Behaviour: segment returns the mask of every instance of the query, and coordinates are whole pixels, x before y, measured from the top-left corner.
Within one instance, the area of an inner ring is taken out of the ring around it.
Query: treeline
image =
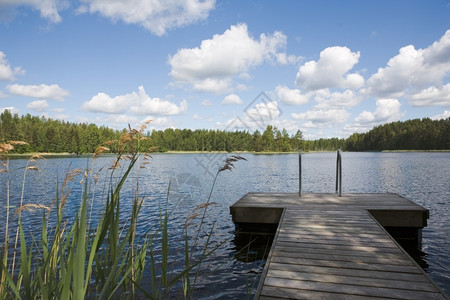
[[[261,152],[266,151],[283,152],[296,151],[300,148],[304,151],[323,151],[341,149],[350,151],[391,150],[437,150],[450,149],[450,118],[436,121],[425,118],[387,124],[375,127],[367,133],[355,134],[346,139],[330,138],[331,139],[304,140],[300,130],[290,136],[286,130],[269,125],[261,132],[257,130],[252,133],[247,131],[200,130],[178,129],[153,130],[145,134],[148,139],[142,141],[141,152],[151,148],[161,152],[170,151],[248,151]],[[29,114],[20,117],[5,110],[0,115],[0,143],[13,140],[26,142],[29,144],[16,147],[16,152],[23,153],[31,152],[68,153],[82,154],[95,152],[96,147],[108,141],[117,140],[125,130],[114,130],[107,127],[84,123],[78,124],[42,117],[33,116]],[[114,153],[114,145],[110,146]]]
[[[234,131],[208,130],[172,129],[170,128],[163,131],[159,131],[153,130],[149,135],[152,146],[155,146],[162,151],[225,151],[229,152],[238,151],[253,151],[257,152],[266,151],[273,151],[282,152],[295,151],[302,147],[302,134],[299,129],[295,135],[290,136],[285,129],[280,130],[268,124],[264,132],[256,131],[252,133],[248,131]]]
[[[450,149],[450,118],[438,120],[432,120],[427,118],[401,121],[386,124],[375,127],[367,133],[355,133],[346,139],[344,149],[350,151],[369,151],[392,150],[446,150]]]
[[[21,153],[37,152],[82,154],[95,152],[96,147],[108,141],[118,140],[125,129],[121,131],[86,123],[76,124],[48,118],[32,116],[28,114],[24,116],[14,115],[6,109],[0,115],[0,142],[15,141],[24,141],[29,144],[16,147],[16,152]],[[295,135],[290,136],[285,129],[280,130],[270,125],[261,134],[258,130],[252,133],[245,131],[201,130],[179,129],[169,128],[163,131],[152,130],[145,134],[148,139],[142,141],[140,151],[146,151],[149,147],[161,152],[170,151],[253,151],[257,152],[266,151],[278,151],[282,152],[295,151],[302,147],[302,137],[300,129]],[[114,153],[114,145],[110,145],[111,149]]]
[[[0,115],[0,142],[15,141],[23,141],[29,143],[26,145],[16,146],[17,152],[21,153],[36,152],[61,153],[65,152],[78,154],[83,153],[93,153],[98,146],[106,141],[116,139],[120,136],[120,132],[104,127],[99,127],[93,124],[77,124],[41,117],[32,116],[29,114],[20,117],[16,114],[12,115],[8,110],[4,110]]]

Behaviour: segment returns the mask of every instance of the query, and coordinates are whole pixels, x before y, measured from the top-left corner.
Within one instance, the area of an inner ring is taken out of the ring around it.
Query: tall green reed
[[[210,246],[211,237],[214,232],[214,224],[206,231],[206,239],[200,244],[200,233],[204,230],[206,214],[217,178],[221,172],[233,169],[235,161],[245,159],[236,155],[227,158],[215,177],[208,197],[204,203],[195,208],[191,216],[187,219],[184,229],[184,268],[171,268],[171,244],[168,231],[170,214],[167,203],[170,189],[170,183],[165,206],[160,208],[157,226],[147,229],[146,233],[137,242],[138,220],[144,200],[139,191],[139,171],[151,156],[139,153],[145,125],[138,130],[130,129],[117,140],[98,147],[93,157],[94,162],[100,155],[110,150],[107,146],[112,145],[118,152],[109,171],[107,189],[102,198],[106,200],[97,223],[91,219],[97,178],[93,178],[89,169],[68,171],[62,183],[57,182],[55,197],[49,206],[29,203],[23,204],[27,170],[39,170],[33,165],[40,156],[33,156],[29,161],[24,171],[20,204],[17,210],[17,231],[14,247],[10,249],[9,233],[10,229],[9,151],[22,142],[12,142],[0,144],[0,154],[6,155],[0,171],[7,173],[6,214],[4,245],[1,250],[0,277],[0,299],[11,298],[40,299],[79,299],[92,298],[107,299],[118,298],[131,299],[138,295],[151,299],[167,298],[175,294],[187,299],[193,297],[196,282],[203,262],[225,242]],[[27,235],[23,228],[22,212],[39,208],[42,212],[42,226],[39,238],[27,244]],[[71,192],[70,183],[80,176],[83,186],[79,209],[73,222],[68,222],[64,208]],[[136,172],[137,178],[134,189],[131,213],[125,220],[121,219],[121,200],[123,188],[132,172]],[[187,230],[193,219],[197,219],[196,235],[189,235]],[[150,276],[149,283],[142,282],[146,267]],[[53,216],[55,220],[49,229],[49,221]]]

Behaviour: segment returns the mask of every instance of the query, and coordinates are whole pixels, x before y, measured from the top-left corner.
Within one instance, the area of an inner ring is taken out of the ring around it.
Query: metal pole
[[[338,178],[339,174],[338,170],[339,166],[339,150],[337,151],[336,164],[336,175],[335,179],[336,177],[335,186],[335,193],[338,193]]]
[[[302,194],[302,166],[301,153],[301,149],[299,149],[299,195],[301,198]]]
[[[336,192],[340,198],[342,195],[342,160],[341,151],[339,148],[337,151],[336,174]]]

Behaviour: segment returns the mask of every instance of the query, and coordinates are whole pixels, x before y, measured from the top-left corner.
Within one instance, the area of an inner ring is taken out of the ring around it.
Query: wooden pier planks
[[[365,299],[369,297],[377,298],[412,299],[448,299],[446,295],[441,291],[423,271],[389,235],[372,215],[372,211],[385,212],[393,211],[409,220],[383,219],[391,226],[410,226],[422,227],[426,225],[429,211],[416,204],[395,194],[349,194],[339,197],[333,194],[308,194],[301,197],[295,194],[281,194],[251,193],[242,198],[230,208],[234,221],[240,223],[265,221],[258,219],[258,213],[264,212],[261,217],[271,220],[278,218],[279,222],[278,229],[255,299]],[[271,210],[275,211],[273,215],[269,215]],[[384,217],[381,212],[378,217]]]

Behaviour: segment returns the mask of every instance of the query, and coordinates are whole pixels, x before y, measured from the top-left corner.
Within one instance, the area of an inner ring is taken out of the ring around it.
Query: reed
[[[98,157],[109,150],[109,146],[113,144],[118,153],[107,173],[108,178],[106,190],[102,195],[103,205],[98,221],[92,221],[93,204],[97,180],[89,169],[68,171],[62,183],[57,182],[55,197],[49,206],[31,203],[23,204],[27,171],[40,171],[34,164],[41,156],[32,156],[24,170],[20,204],[17,210],[17,224],[10,224],[10,201],[9,162],[8,153],[14,149],[14,145],[22,143],[16,141],[0,144],[0,153],[4,156],[1,171],[7,174],[6,213],[4,243],[1,248],[0,277],[0,299],[84,299],[88,298],[109,299],[132,299],[137,296],[150,299],[162,299],[176,296],[188,299],[194,295],[196,281],[202,265],[208,257],[220,247],[222,243],[211,245],[210,241],[214,231],[214,225],[205,231],[205,220],[215,184],[220,173],[233,168],[236,161],[245,159],[236,155],[226,159],[223,166],[218,170],[208,197],[204,203],[196,208],[187,219],[184,228],[184,251],[182,267],[171,267],[171,246],[168,231],[171,214],[167,205],[170,185],[165,205],[160,205],[157,225],[147,229],[143,237],[137,239],[139,215],[145,199],[139,195],[139,169],[145,165],[151,156],[139,152],[145,126],[137,130],[131,128],[116,141],[112,141],[98,147],[93,156],[93,165]],[[64,209],[71,192],[70,183],[78,178],[83,185],[79,208],[73,221],[69,222]],[[24,230],[22,213],[31,210],[40,211],[42,215],[40,234],[27,243],[27,236]],[[131,213],[124,218],[121,212],[121,199],[125,183],[134,171],[137,178],[134,188]],[[17,229],[14,244],[9,239],[11,228]],[[188,233],[189,226],[196,226],[196,234],[192,235]],[[144,273],[149,274],[149,282],[143,282]],[[206,232],[206,239],[200,242],[201,232]],[[55,221],[49,227],[49,221],[52,217]]]

